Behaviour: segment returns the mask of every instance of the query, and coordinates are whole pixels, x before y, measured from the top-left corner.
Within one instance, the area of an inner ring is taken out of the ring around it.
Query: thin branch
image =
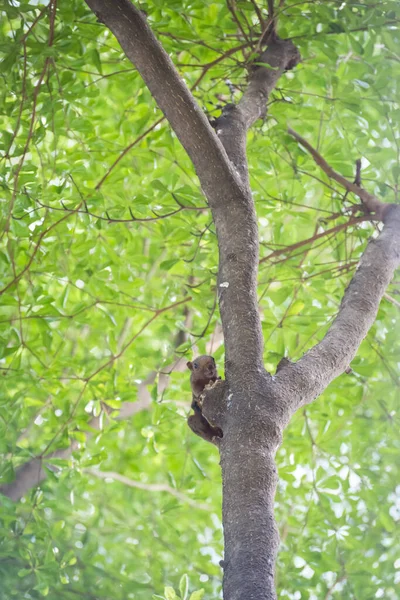
[[[88,382],[91,380],[100,372],[112,364],[123,355],[123,354],[127,349],[139,336],[158,316],[167,311],[180,305],[190,301],[192,297],[188,296],[190,297],[185,298],[166,307],[157,310],[153,316],[147,321],[144,324],[138,331],[122,348],[118,353],[113,356],[102,365],[89,375],[84,381]]]
[[[45,236],[54,228],[69,217],[70,215],[76,213],[80,206],[78,204],[78,208],[66,214],[62,218],[55,222],[42,232],[39,237],[34,249],[26,265],[4,288],[0,289],[0,296],[6,292],[9,288],[16,284],[27,271],[30,267],[40,247],[42,241]]]
[[[264,19],[261,11],[258,5],[256,0],[250,0],[253,6],[258,18],[261,28],[263,28],[264,23]]]
[[[328,176],[336,181],[348,191],[351,191],[361,199],[368,213],[373,213],[377,220],[383,220],[386,211],[391,205],[380,201],[377,197],[371,194],[357,184],[350,181],[335,171],[315,149],[301,136],[292,129],[290,127],[287,132],[294,137],[304,148],[306,148],[313,158],[315,162]]]
[[[342,29],[342,31],[328,30],[329,31],[324,30],[316,32],[314,31],[305,33],[300,35],[292,36],[290,40],[297,40],[305,38],[309,40],[312,39],[316,39],[329,35],[333,35],[333,36],[345,34],[346,35],[357,32],[363,31],[378,30],[387,28],[392,25],[398,26],[399,22],[399,19],[390,19],[384,22],[374,23],[358,27]],[[298,4],[302,4],[302,2]]]
[[[325,594],[324,600],[328,600],[331,598],[334,591],[337,586],[342,582],[347,579],[347,575],[348,574],[344,573],[343,574],[339,576],[336,580],[327,591],[326,596]]]
[[[283,254],[287,254],[304,246],[312,243],[324,237],[326,237],[339,232],[359,223],[371,220],[367,217],[363,216],[364,217],[351,217],[347,222],[336,225],[336,226],[316,234],[311,237],[288,246],[275,250],[271,253],[265,257],[260,260],[260,264],[266,262],[270,261],[273,257],[279,256]]]
[[[117,165],[127,153],[152,131],[156,129],[156,127],[164,120],[164,116],[155,122],[146,130],[141,134],[123,150],[117,158],[108,169],[106,172],[96,185],[94,190],[99,190],[105,181]]]
[[[27,71],[27,51],[25,39],[24,37],[22,41],[23,53],[23,72],[22,79],[21,100],[18,114],[16,122],[11,139],[8,145],[8,148],[2,158],[2,160],[5,158],[10,158],[10,152],[14,142],[19,130],[23,110],[26,99],[26,93]]]
[[[184,210],[190,210],[199,211],[208,210],[207,206],[198,207],[190,206],[186,206],[177,201],[179,208],[162,215],[158,215],[155,211],[151,211],[157,216],[151,217],[136,217],[133,213],[132,209],[128,207],[131,218],[115,218],[111,217],[108,211],[105,211],[106,216],[99,215],[90,211],[85,201],[85,210],[69,209],[61,200],[62,208],[43,204],[38,200],[35,201],[41,206],[39,207],[55,211],[69,212],[81,214],[86,214],[96,219],[108,222],[109,223],[120,223],[143,222],[152,222],[161,220],[175,215]]]
[[[383,297],[391,303],[398,308],[400,308],[400,302],[395,299],[390,295],[387,293],[385,293]]]
[[[182,493],[168,485],[163,483],[157,484],[145,483],[131,479],[116,472],[112,471],[101,471],[93,469],[85,469],[86,472],[100,479],[110,479],[121,483],[129,487],[147,491],[152,493],[154,492],[158,493],[162,492],[170,494],[182,502],[194,507],[194,508],[203,510],[210,511],[210,504],[199,503]]]
[[[234,5],[232,5],[230,0],[226,0],[227,7],[231,14],[233,19],[237,25],[239,30],[246,41],[249,42],[248,36],[243,28],[241,23],[236,13],[236,9],[235,9]]]
[[[19,41],[20,43],[24,43],[29,35],[32,31],[38,22],[46,12],[49,7],[53,4],[52,0],[50,0],[50,1],[47,5],[43,7],[26,32]]]
[[[42,84],[51,62],[50,57],[46,57],[43,67],[38,80],[33,90],[32,109],[27,136],[22,152],[21,157],[16,167],[13,180],[13,193],[11,198],[9,210],[0,240],[9,232],[11,218],[18,191],[18,186],[19,178],[34,132],[34,128],[36,121],[38,99]],[[57,4],[57,0],[51,0],[46,7],[50,9],[50,23],[48,41],[48,47],[51,48],[53,44],[54,38],[55,19]],[[24,53],[25,51],[25,38],[23,41]]]

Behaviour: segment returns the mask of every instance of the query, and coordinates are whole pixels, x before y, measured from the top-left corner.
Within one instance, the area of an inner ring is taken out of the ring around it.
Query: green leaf
[[[179,262],[179,259],[170,259],[172,260],[163,261],[160,265],[160,269],[168,271],[169,270],[176,264]]]
[[[305,306],[304,302],[300,300],[296,300],[290,307],[287,312],[287,315],[295,315],[301,313]]]
[[[25,577],[31,574],[32,573],[32,569],[20,569],[17,574],[18,574],[18,577]]]
[[[190,596],[189,600],[201,600],[204,596],[205,590],[203,589],[199,589],[201,590],[194,591]]]
[[[173,600],[177,598],[176,594],[173,588],[169,586],[166,586],[164,589],[164,595],[166,600]]]
[[[100,57],[99,53],[97,49],[93,49],[88,52],[88,58],[91,63],[95,66],[100,74],[102,74],[102,66]]]
[[[189,587],[189,580],[187,574],[184,574],[181,578],[179,584],[179,588],[181,599],[182,600],[187,600],[187,598]]]
[[[3,72],[8,70],[13,66],[16,61],[19,54],[19,51],[18,46],[15,46],[11,52],[7,55],[5,57],[0,63],[0,68],[1,68]]]

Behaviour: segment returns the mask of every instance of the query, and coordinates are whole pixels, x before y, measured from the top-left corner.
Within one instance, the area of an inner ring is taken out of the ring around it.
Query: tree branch
[[[297,49],[290,40],[282,40],[274,36],[269,42],[268,47],[262,52],[252,68],[248,87],[237,106],[228,105],[222,116],[216,120],[216,127],[217,133],[222,142],[227,153],[244,183],[249,187],[246,153],[246,138],[247,132],[254,122],[266,114],[266,106],[270,93],[275,87],[278,80],[283,73],[297,65],[300,60],[300,55]]]
[[[275,250],[260,260],[260,264],[270,261],[274,257],[282,255],[290,255],[290,253],[302,247],[310,244],[324,237],[328,237],[334,234],[365,221],[369,219],[365,216],[359,217],[352,216],[345,223],[341,223],[329,229],[327,229],[308,238],[295,243]]]
[[[347,190],[352,192],[358,196],[362,201],[368,213],[374,213],[376,220],[384,220],[385,213],[391,205],[382,202],[375,196],[368,192],[356,183],[351,182],[335,171],[313,147],[302,137],[289,127],[288,131],[297,141],[309,151],[317,165],[321,167],[324,172],[331,178],[335,180]],[[359,180],[359,166],[357,166],[356,180]]]
[[[333,379],[344,372],[355,355],[359,346],[373,324],[381,301],[396,269],[400,264],[400,205],[389,205],[385,212],[385,222],[384,229],[377,238],[370,241],[364,253],[353,278],[345,293],[337,316],[323,340],[306,353],[297,363],[290,363],[282,367],[276,377],[277,381],[291,388],[292,412],[316,398],[329,384]]]
[[[136,67],[159,106],[177,135],[193,163],[204,191],[212,206],[221,195],[226,201],[234,195],[242,194],[241,184],[230,163],[222,146],[204,114],[194,99],[186,84],[175,68],[170,58],[156,38],[147,23],[145,15],[128,0],[85,0],[100,21],[106,25],[114,34],[128,58]]]
[[[85,0],[99,19],[109,27],[118,40],[126,55],[136,67],[177,135],[192,161],[204,192],[212,210],[219,243],[220,263],[218,284],[221,315],[224,330],[226,354],[226,370],[234,375],[244,368],[246,362],[249,369],[263,369],[262,354],[263,342],[257,302],[256,287],[258,263],[258,242],[257,223],[253,200],[247,181],[247,164],[245,150],[246,130],[264,112],[268,95],[282,72],[294,65],[298,58],[298,53],[291,42],[275,41],[260,57],[261,62],[268,62],[272,68],[258,67],[253,70],[249,88],[241,100],[229,127],[219,126],[225,132],[220,141],[168,56],[151,31],[142,12],[127,0]],[[234,322],[240,323],[240,328],[228,326]],[[229,147],[229,159],[226,151]]]
[[[96,469],[85,469],[86,472],[98,478],[105,479],[112,479],[130,487],[143,490],[150,492],[165,492],[175,497],[181,502],[188,504],[194,508],[209,511],[210,509],[210,505],[197,502],[189,497],[168,485],[161,483],[157,484],[145,483],[130,479],[116,472],[100,471]]]

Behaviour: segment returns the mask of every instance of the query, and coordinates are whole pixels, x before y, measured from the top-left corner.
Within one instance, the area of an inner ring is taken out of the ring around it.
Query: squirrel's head
[[[203,355],[196,358],[195,360],[187,362],[187,366],[192,372],[192,377],[197,378],[208,379],[209,381],[216,380],[218,376],[217,373],[217,369],[215,361],[213,357],[208,355]]]

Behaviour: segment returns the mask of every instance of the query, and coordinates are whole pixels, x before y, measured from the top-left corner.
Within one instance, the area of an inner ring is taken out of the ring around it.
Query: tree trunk
[[[281,440],[281,430],[270,417],[274,403],[268,393],[272,391],[267,374],[251,374],[243,379],[244,386],[233,385],[224,434],[220,449],[223,485],[223,516],[225,551],[223,565],[224,571],[223,586],[225,600],[273,600],[276,596],[274,578],[275,564],[279,543],[279,536],[274,515],[274,499],[278,480],[275,459],[276,450]]]

